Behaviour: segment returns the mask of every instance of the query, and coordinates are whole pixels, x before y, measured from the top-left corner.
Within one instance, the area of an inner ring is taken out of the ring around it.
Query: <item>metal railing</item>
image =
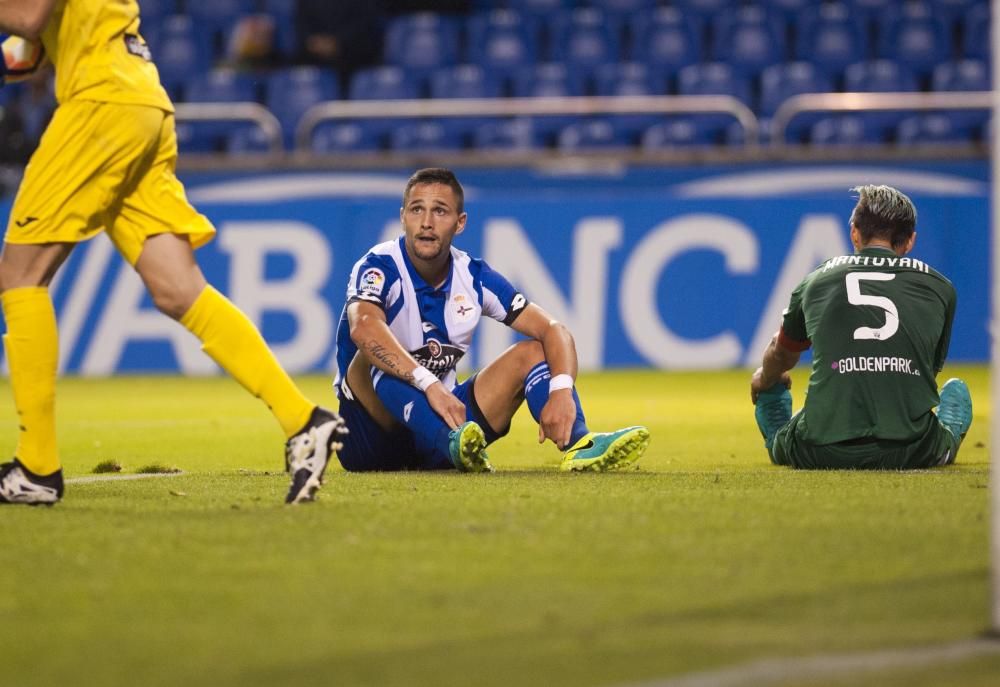
[[[276,116],[264,106],[254,102],[234,102],[230,103],[180,103],[175,105],[176,121],[186,121],[249,122],[255,124],[263,131],[268,140],[269,154],[281,154],[284,149],[282,127]]]
[[[859,92],[802,94],[790,97],[777,108],[771,122],[771,145],[779,147],[787,144],[786,135],[788,125],[794,117],[807,112],[861,112],[906,110],[921,111],[989,109],[993,106],[993,93],[988,91],[962,91],[929,93],[897,92],[867,93]]]
[[[699,113],[703,114],[718,113],[732,116],[743,128],[747,145],[754,148],[759,142],[759,123],[752,110],[736,97],[724,95],[704,95],[700,96],[584,96],[401,100],[335,101],[319,103],[305,112],[296,128],[295,139],[296,149],[302,152],[309,149],[312,135],[316,127],[325,121],[350,119],[494,116],[502,117],[560,115],[653,114],[665,115]]]

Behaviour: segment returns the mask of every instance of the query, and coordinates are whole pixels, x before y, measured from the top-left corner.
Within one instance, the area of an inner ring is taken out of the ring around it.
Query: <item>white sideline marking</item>
[[[161,473],[121,474],[98,475],[73,478],[65,480],[65,484],[81,484],[111,481],[127,481],[154,478],[159,478],[179,476],[184,474],[182,470],[181,472]]]
[[[629,687],[740,687],[784,683],[791,680],[813,680],[860,672],[899,668],[917,668],[934,664],[957,661],[983,655],[1000,654],[1000,640],[987,638],[958,641],[951,644],[848,654],[836,654],[797,658],[779,658],[758,660],[737,666],[718,670],[693,673],[672,678],[635,683]]]

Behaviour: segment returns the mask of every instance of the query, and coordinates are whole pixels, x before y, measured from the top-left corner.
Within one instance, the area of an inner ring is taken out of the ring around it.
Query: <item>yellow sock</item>
[[[257,329],[245,314],[209,284],[179,321],[201,341],[203,350],[246,389],[266,403],[280,424],[286,436],[290,437],[306,424],[315,405],[304,396],[281,366]]]
[[[60,469],[55,430],[55,392],[58,358],[58,337],[55,312],[47,287],[22,287],[7,290],[0,296],[8,333],[3,337],[10,373],[10,378],[19,424],[19,436],[15,456],[30,471],[39,475],[49,475]]]

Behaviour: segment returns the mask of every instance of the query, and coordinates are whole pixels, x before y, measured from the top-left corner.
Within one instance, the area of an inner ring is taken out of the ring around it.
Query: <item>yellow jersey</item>
[[[136,0],[57,0],[41,37],[47,56],[54,66],[56,78],[56,98],[59,103],[81,100],[152,106],[173,113],[173,106],[160,81],[146,44],[139,34],[139,8]]]

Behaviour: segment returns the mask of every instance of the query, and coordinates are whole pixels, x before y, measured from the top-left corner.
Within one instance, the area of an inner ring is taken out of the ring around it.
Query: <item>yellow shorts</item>
[[[83,241],[104,230],[129,263],[135,265],[147,237],[163,233],[187,235],[194,249],[209,241],[216,231],[210,222],[189,204],[182,185],[175,175],[177,146],[173,115],[154,107],[87,101],[70,101],[58,107],[27,167],[11,211],[4,241],[16,244],[32,244]]]

